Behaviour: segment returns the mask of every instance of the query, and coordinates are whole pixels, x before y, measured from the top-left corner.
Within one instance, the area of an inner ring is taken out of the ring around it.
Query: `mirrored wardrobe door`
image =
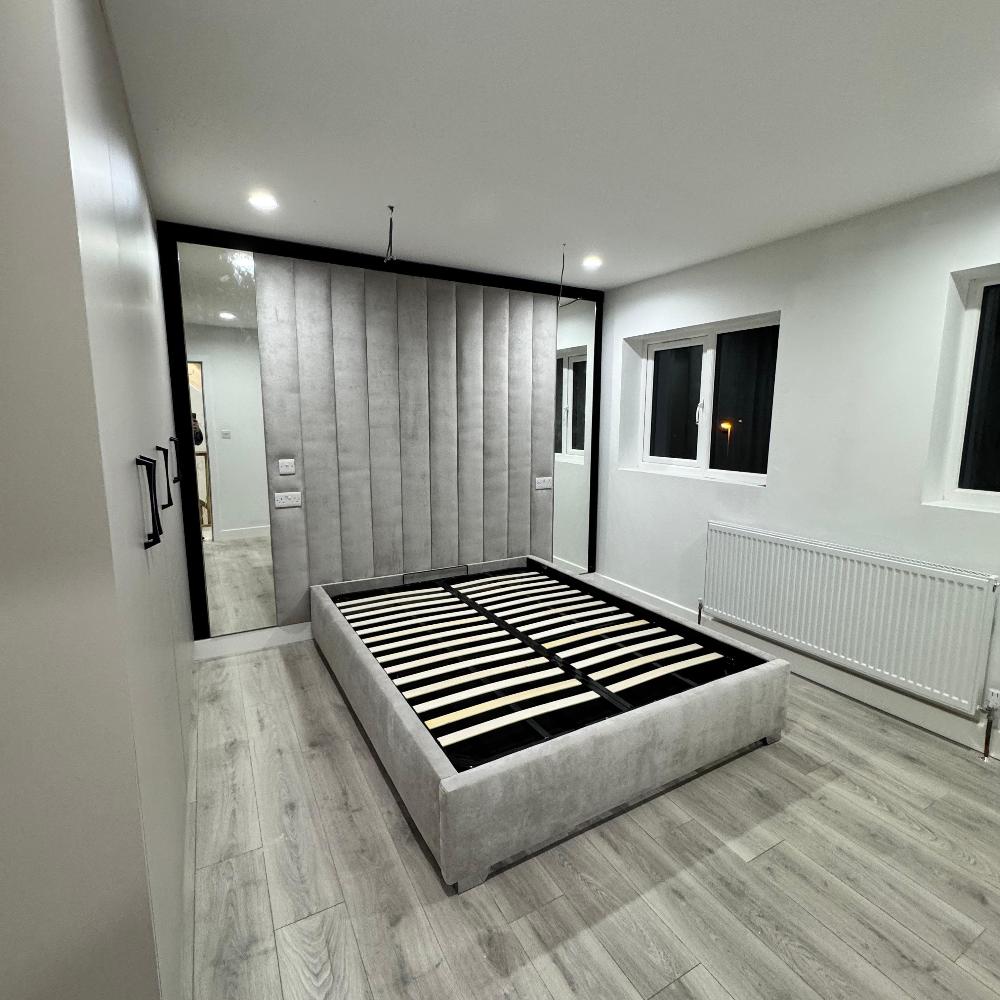
[[[181,242],[178,247],[191,420],[210,634],[214,636],[274,626],[276,621],[262,399],[253,254],[248,252]]]
[[[596,307],[593,301],[565,300],[560,301],[557,338],[555,391],[556,395],[554,439],[555,443],[553,517],[553,563],[566,572],[583,573],[587,572],[590,508],[591,426]]]

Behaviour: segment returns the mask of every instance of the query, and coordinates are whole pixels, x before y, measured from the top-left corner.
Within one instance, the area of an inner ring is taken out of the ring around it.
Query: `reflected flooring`
[[[267,535],[228,541],[204,541],[203,546],[211,635],[215,636],[276,625],[275,599],[270,539]]]
[[[792,678],[786,738],[730,762],[501,873],[459,897],[443,886],[311,642],[201,664],[198,675],[194,988],[195,1000],[332,1000],[336,998],[655,998],[659,1000],[893,999],[995,1000],[1000,992],[1000,776],[972,753],[803,680]]]

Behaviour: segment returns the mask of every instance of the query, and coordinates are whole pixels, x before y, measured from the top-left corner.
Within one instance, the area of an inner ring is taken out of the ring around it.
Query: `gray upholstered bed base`
[[[559,840],[598,819],[763,740],[777,740],[784,725],[789,668],[785,660],[770,661],[461,772],[457,771],[321,586],[311,587],[313,636],[428,847],[439,864],[444,881],[462,890],[483,881],[493,868]],[[699,631],[760,657],[759,651],[706,629]]]

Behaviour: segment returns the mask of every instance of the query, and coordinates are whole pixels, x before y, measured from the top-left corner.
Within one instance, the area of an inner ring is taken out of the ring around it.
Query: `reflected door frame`
[[[204,365],[201,361],[188,359],[187,363],[189,370],[189,396],[191,383],[190,376],[190,367],[197,367],[199,374],[199,383],[202,402],[202,417],[200,426],[203,436],[203,442],[201,446],[193,443],[195,454],[195,483],[199,482],[198,469],[198,459],[203,457],[205,490],[206,498],[204,502],[208,515],[208,525],[202,523],[201,512],[201,499],[199,491],[199,523],[202,530],[206,527],[212,528],[214,537],[214,525],[211,482],[211,466],[208,441],[207,407],[205,397]],[[192,410],[192,418],[196,412]]]
[[[574,297],[596,303],[592,370],[591,441],[589,489],[588,572],[596,571],[604,291],[397,259],[386,261],[380,256],[160,220],[156,224],[176,436],[179,443],[177,454],[194,639],[210,638],[207,598],[187,372],[187,353],[181,297],[179,244],[188,243],[415,276],[548,295]]]

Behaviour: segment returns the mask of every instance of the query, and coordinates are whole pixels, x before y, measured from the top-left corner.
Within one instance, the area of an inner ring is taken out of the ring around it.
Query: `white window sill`
[[[555,453],[555,460],[558,462],[567,464],[582,465],[584,464],[584,455],[575,453],[563,453]]]
[[[924,506],[993,513],[1000,513],[1000,493],[968,490],[954,490],[941,499],[923,502]]]
[[[766,474],[759,474],[654,463],[640,463],[640,464],[620,467],[621,471],[700,480],[758,487],[766,487]]]

